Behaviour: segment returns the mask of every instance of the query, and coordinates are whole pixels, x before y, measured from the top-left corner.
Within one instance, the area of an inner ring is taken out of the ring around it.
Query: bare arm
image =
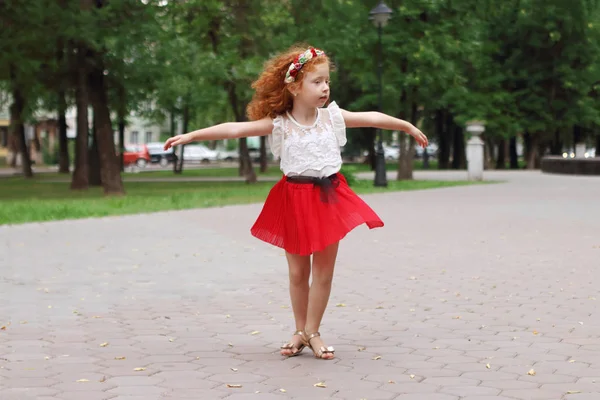
[[[428,146],[428,139],[417,127],[406,121],[392,117],[386,114],[378,112],[351,112],[341,109],[342,115],[345,121],[346,127],[350,128],[361,127],[372,127],[387,130],[392,130],[403,131],[413,136],[420,145],[424,147]]]
[[[271,133],[273,129],[272,118],[266,117],[260,120],[244,122],[229,122],[216,125],[169,138],[165,143],[164,147],[165,151],[171,147],[196,141],[232,139],[255,136],[265,136]]]

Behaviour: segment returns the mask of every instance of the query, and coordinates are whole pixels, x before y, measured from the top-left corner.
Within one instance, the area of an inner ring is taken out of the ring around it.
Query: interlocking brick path
[[[288,295],[286,262],[282,252],[256,240],[248,232],[262,205],[254,205],[0,227],[0,327],[0,386],[0,400],[310,399],[469,400],[600,400],[600,321],[598,312],[600,279],[600,178],[567,177],[523,172],[486,172],[486,179],[506,179],[507,183],[364,196],[386,223],[386,228],[370,231],[360,226],[341,244],[332,296],[321,331],[326,344],[336,346],[335,361],[316,360],[307,349],[301,356],[283,360],[277,349],[294,331]],[[464,179],[464,172],[418,172],[417,179]]]

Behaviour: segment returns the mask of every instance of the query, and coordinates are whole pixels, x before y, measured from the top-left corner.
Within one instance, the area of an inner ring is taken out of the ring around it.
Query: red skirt
[[[310,182],[299,182],[290,180],[285,176],[271,189],[261,212],[251,230],[251,234],[261,240],[284,249],[289,253],[307,255],[320,251],[344,238],[354,228],[364,223],[371,229],[384,226],[383,222],[373,210],[351,190],[342,174],[338,173],[329,178],[321,179],[325,184]]]

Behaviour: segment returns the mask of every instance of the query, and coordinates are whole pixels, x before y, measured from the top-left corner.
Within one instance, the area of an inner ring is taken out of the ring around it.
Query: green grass
[[[68,184],[63,182],[51,182],[41,176],[28,180],[18,177],[0,179],[0,225],[33,222],[145,213],[169,210],[214,207],[236,204],[258,203],[264,201],[274,182],[260,182],[249,186],[243,182],[125,182],[126,196],[118,197],[105,197],[99,187],[84,191],[70,191]],[[374,188],[371,180],[360,180],[352,187],[358,194],[382,193],[394,191],[427,189],[472,184],[465,181],[390,181],[388,188]]]

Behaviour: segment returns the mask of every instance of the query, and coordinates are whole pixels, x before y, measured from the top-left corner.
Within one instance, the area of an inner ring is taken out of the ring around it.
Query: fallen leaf
[[[88,382],[90,381],[87,379],[80,379],[75,382],[81,383]]]
[[[461,316],[456,316],[454,317],[452,318],[454,319],[461,319]]]
[[[51,358],[47,356],[46,355],[45,360],[49,360]]]
[[[383,357],[379,356],[377,356],[372,359],[374,360],[379,360]]]
[[[98,381],[102,383],[106,381],[106,376],[104,376]]]
[[[236,368],[230,368],[233,372],[237,372],[239,370]]]
[[[571,391],[567,391],[566,394],[576,394],[581,393],[581,391],[573,390],[569,390]]]
[[[584,325],[584,323],[580,321],[579,323],[580,325]]]
[[[229,348],[230,347],[234,347],[234,345],[232,343],[228,343]]]
[[[409,379],[414,379],[415,377],[414,373],[413,375],[412,373],[409,377],[411,378]]]
[[[280,392],[285,393],[286,393],[286,390],[282,388],[281,390],[280,388]]]
[[[358,350],[360,352],[367,350],[366,349],[366,347],[359,347]]]
[[[573,359],[568,361],[570,362],[568,363],[574,363],[577,361]]]
[[[532,369],[528,371],[528,375],[533,376],[537,375],[536,374],[536,371],[533,369]]]
[[[251,335],[256,335],[260,333],[260,331],[255,331],[251,332]]]
[[[145,368],[139,367],[141,368],[134,368],[134,371],[141,372],[139,371],[144,371],[147,369]]]
[[[169,338],[169,342],[174,342],[175,339],[173,338]]]
[[[389,380],[388,383],[393,384],[395,384],[395,381],[391,380]]]
[[[22,321],[19,323],[23,324],[27,324],[29,322],[26,321]]]
[[[231,315],[228,314],[224,317],[228,318],[231,318]]]
[[[412,276],[408,279],[412,280],[416,280],[416,277],[414,276]]]
[[[325,388],[327,387],[324,382],[319,382],[313,385],[314,387]]]
[[[380,306],[376,307],[376,309],[384,309],[384,307],[383,306]]]
[[[100,346],[101,347],[107,347],[108,346],[108,342],[103,342],[105,343],[101,343]]]
[[[116,360],[124,360],[127,358],[123,356],[119,356],[117,357],[113,358]]]
[[[346,307],[346,304],[342,303],[338,303],[337,305],[336,303],[336,307]]]
[[[279,306],[284,309],[286,309],[290,307],[286,305],[281,305],[283,306]]]
[[[242,388],[242,385],[238,384],[227,384],[227,387],[230,388]]]
[[[94,316],[91,318],[98,319],[103,318],[100,316]]]
[[[0,326],[0,330],[5,330],[8,328],[6,326],[2,326],[1,328]]]
[[[491,366],[488,362],[488,364],[486,364],[486,368],[489,369],[491,368]]]
[[[48,309],[51,309],[52,307],[52,305],[50,305],[49,304]]]
[[[533,335],[537,335],[540,333],[536,330],[534,330],[533,333]]]

